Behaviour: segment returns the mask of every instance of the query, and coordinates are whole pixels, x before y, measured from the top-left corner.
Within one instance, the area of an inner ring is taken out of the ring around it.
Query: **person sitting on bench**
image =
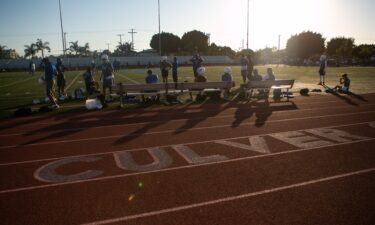
[[[200,67],[196,69],[197,75],[194,79],[194,82],[207,82],[207,78],[204,76],[205,70],[205,68],[204,67]],[[201,96],[203,95],[202,91],[204,90],[202,89],[194,89],[195,91],[199,91],[199,94],[198,92],[197,96]],[[193,100],[192,94],[191,90],[189,93],[191,101],[192,100]]]
[[[262,80],[265,81],[273,81],[275,80],[275,76],[273,72],[272,68],[267,68],[267,72],[265,76],[264,76]],[[267,100],[269,96],[269,89],[265,89],[264,92],[264,96]]]
[[[154,84],[159,83],[159,77],[155,74],[153,74],[152,70],[148,70],[147,73],[147,75],[145,79],[146,84]],[[157,94],[156,96],[156,100],[159,101],[160,98],[160,94]],[[142,101],[145,102],[145,99],[143,94],[142,97]],[[149,92],[156,92],[154,91],[146,91]]]
[[[347,74],[343,74],[342,77],[339,82],[340,82],[340,85],[338,85],[335,87],[334,88],[335,91],[344,92],[342,93],[347,93],[349,92],[350,82],[351,82],[350,79],[349,79]]]

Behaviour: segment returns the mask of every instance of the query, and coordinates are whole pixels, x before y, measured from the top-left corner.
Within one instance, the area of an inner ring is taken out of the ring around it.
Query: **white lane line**
[[[332,150],[336,150],[336,148],[329,148],[332,147],[342,146],[344,145],[360,143],[374,141],[375,138],[370,138],[370,139],[341,143],[333,144],[322,147],[315,147],[303,149],[291,150],[287,151],[268,154],[259,155],[233,159],[229,159],[224,161],[204,163],[200,164],[182,166],[151,171],[134,173],[125,174],[108,176],[102,177],[83,180],[69,182],[57,183],[42,185],[18,188],[2,190],[1,189],[0,194],[12,193],[17,192],[48,188],[52,187],[63,186],[73,184],[78,184],[99,181],[110,180],[120,178],[130,177],[135,176],[158,173],[170,171],[174,171],[193,168],[200,167],[237,162],[247,160],[251,160],[255,159],[272,157],[282,155],[292,154],[297,153],[319,149]]]
[[[32,163],[50,161],[57,160],[74,157],[98,156],[103,155],[112,154],[121,152],[126,151],[132,152],[145,150],[147,148],[136,148],[134,149],[125,149],[117,151],[112,151],[99,153],[95,153],[78,155],[59,157],[43,159],[16,162],[4,163],[0,163],[0,166],[8,166],[20,164]],[[189,145],[202,144],[220,141],[228,141],[246,138],[250,137],[248,136],[240,136],[242,137],[237,137],[221,139],[217,139],[205,141],[193,142],[189,142],[177,144],[173,144],[174,145]],[[372,123],[370,122],[363,122],[359,123],[356,123],[340,125],[331,126],[315,128],[316,129],[322,129],[339,128],[353,126],[362,125]],[[172,146],[172,144],[171,145],[156,146],[146,147],[149,148],[164,148]],[[278,134],[276,133],[270,133],[266,134],[258,134],[255,136],[264,136]],[[307,129],[302,129],[300,130],[294,130],[297,132],[305,131]]]
[[[132,83],[139,84],[141,84],[139,82],[132,79],[118,72],[116,72],[115,75],[118,75],[132,82]]]
[[[34,146],[54,144],[68,143],[86,141],[90,141],[103,140],[117,138],[137,136],[142,135],[142,136],[147,135],[161,134],[177,132],[193,131],[197,130],[214,129],[228,127],[232,127],[232,123],[228,125],[224,125],[210,126],[199,127],[184,129],[174,129],[170,130],[158,131],[142,133],[137,133],[125,135],[116,135],[100,137],[90,138],[75,139],[45,142],[39,142],[31,144],[25,144],[5,146],[1,146],[0,149],[17,148],[17,147]],[[366,114],[375,113],[375,111],[367,111],[363,112],[347,113],[319,116],[305,117],[289,119],[272,120],[266,121],[267,124],[272,123],[303,120],[312,119],[328,118],[333,117],[346,116],[362,114]],[[242,126],[255,125],[258,123],[256,122],[250,122],[248,123],[243,123],[238,126]]]
[[[103,128],[120,127],[125,127],[138,125],[153,124],[182,121],[201,120],[202,118],[203,117],[194,117],[196,118],[188,119],[184,119],[162,120],[158,120],[150,122],[142,122],[123,124],[110,125],[96,126],[91,127],[87,126],[82,126],[79,128],[73,128],[61,129],[53,130],[53,132],[70,131],[82,130],[89,129],[99,129]],[[272,112],[274,113],[281,114],[294,112],[299,113],[297,112],[316,111],[322,111],[328,109],[338,109],[347,108],[347,106],[343,106],[337,107],[338,106],[334,106],[332,107],[327,107],[315,109],[304,109],[289,111],[282,111]],[[218,119],[231,118],[235,116],[232,113],[231,115],[217,116],[210,116],[204,117],[205,119],[209,119],[213,118]],[[28,132],[18,133],[4,134],[0,134],[0,137],[18,136],[27,134],[31,132],[32,131]],[[52,125],[55,123],[44,123],[42,124],[48,125]],[[242,113],[236,116],[247,115],[246,113]],[[375,104],[366,104],[366,106],[371,106],[375,105]],[[267,114],[266,112],[264,113],[257,113],[257,115]],[[93,119],[93,121],[100,121],[97,119]],[[43,123],[39,123],[37,124],[41,124]],[[126,118],[129,119],[130,117]],[[65,104],[64,107],[66,107]]]
[[[202,207],[239,200],[267,194],[271,193],[278,192],[301,187],[327,182],[350,177],[360,175],[371,173],[375,171],[375,168],[370,168],[368,169],[360,170],[328,177],[312,180],[304,182],[297,183],[290,185],[282,186],[278,187],[255,192],[248,193],[239,195],[222,198],[214,200],[197,203],[159,210],[143,213],[127,216],[98,221],[82,224],[85,225],[99,225],[104,224],[115,223],[137,219],[147,217],[186,210],[195,208]]]
[[[283,111],[274,111],[271,113],[276,114],[280,114],[292,112],[307,111],[327,109],[336,108],[353,108],[353,107],[346,104],[342,106],[336,106],[316,108],[302,109],[291,110]],[[59,124],[62,122],[70,122],[63,120],[65,121],[54,122],[56,121],[42,122],[35,123],[29,124],[25,124],[22,126],[31,126],[35,127],[37,125],[52,125]],[[186,114],[186,111],[181,113],[179,112],[163,112],[162,116],[163,115],[176,115]],[[217,111],[217,109],[205,109],[197,108],[193,107],[195,108],[191,108],[191,110],[200,110],[203,112],[208,112]],[[131,115],[120,117],[120,119],[135,118],[139,118],[138,115],[133,115],[135,114]],[[323,103],[319,102],[321,103],[298,103],[297,107],[301,105],[313,105],[317,104],[321,105]],[[100,121],[109,121],[118,120],[118,118],[115,119],[111,118],[100,118]],[[226,108],[222,106],[219,110],[236,110],[239,108]],[[233,117],[233,114],[229,115],[219,116],[216,118],[220,118]],[[358,106],[371,106],[375,105],[375,104],[365,103]],[[44,119],[45,117],[40,116],[36,116],[35,119]],[[339,101],[337,101],[327,101],[324,103],[335,103]],[[66,107],[77,107],[77,105],[73,105],[69,106],[69,105],[63,106]],[[249,105],[249,109],[254,109],[250,107],[255,105],[248,104]],[[146,113],[155,113],[153,111],[149,111]],[[1,136],[7,136],[7,134],[2,134],[4,135],[0,135]],[[17,135],[21,135],[24,133],[19,133],[21,134],[15,134]],[[224,106],[230,103],[225,103],[227,104],[223,104]],[[187,120],[185,119],[177,119],[180,120]],[[165,122],[165,120],[163,121],[157,121],[160,122]],[[175,108],[178,110],[181,108]],[[140,115],[145,114],[144,112]],[[264,113],[258,113],[261,114],[266,114]],[[208,118],[212,118],[210,117],[205,117]],[[135,124],[139,124],[137,123],[132,123]],[[138,123],[141,124],[145,124],[143,123]],[[12,135],[14,134],[9,134]]]
[[[12,86],[17,84],[26,82],[32,79],[35,79],[35,83],[39,77],[37,76],[33,76],[25,79],[21,79],[23,80],[18,81],[8,84],[0,86],[0,88]]]

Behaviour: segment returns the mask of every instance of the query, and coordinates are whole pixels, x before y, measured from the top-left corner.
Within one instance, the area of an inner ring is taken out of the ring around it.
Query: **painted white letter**
[[[49,163],[41,167],[35,171],[34,176],[37,179],[41,181],[48,182],[58,183],[63,182],[69,182],[83,180],[93,178],[101,175],[104,171],[94,170],[87,170],[87,171],[71,175],[59,175],[56,171],[58,168],[67,164],[78,162],[93,162],[97,161],[101,159],[100,157],[86,156],[76,157],[66,158]]]
[[[192,164],[201,164],[213,162],[223,161],[228,159],[227,157],[220,155],[214,155],[201,157],[190,148],[188,146],[180,145],[176,145],[171,147],[189,163]]]
[[[344,143],[347,142],[359,140],[363,140],[370,139],[367,137],[359,136],[350,134],[346,132],[340,130],[324,128],[313,129],[307,130],[306,131],[306,132],[319,136],[338,142]]]
[[[243,149],[260,153],[266,153],[264,154],[270,153],[270,151],[264,137],[256,136],[253,136],[249,137],[249,142],[250,144],[248,145],[240,143],[223,140],[215,141],[215,143],[221,144],[237,148],[239,148]]]
[[[301,132],[296,131],[292,131],[290,132],[286,132],[274,134],[269,135],[271,136],[282,141],[293,145],[302,148],[310,148],[327,146],[328,145],[333,144],[333,142],[328,141],[320,140],[317,138],[312,136],[308,136],[305,134]]]
[[[114,156],[117,166],[122,169],[126,170],[142,172],[149,171],[159,170],[167,167],[172,164],[173,161],[169,155],[163,150],[157,147],[153,148],[147,149],[148,153],[150,154],[154,161],[152,163],[144,165],[140,165],[135,162],[130,152],[126,151],[114,153]]]

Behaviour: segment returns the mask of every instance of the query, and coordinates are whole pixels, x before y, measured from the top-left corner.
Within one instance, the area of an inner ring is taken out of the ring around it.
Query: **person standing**
[[[178,62],[177,57],[174,57],[172,65],[172,70],[173,82],[175,83],[175,87],[177,90],[178,76]]]
[[[254,61],[253,63],[252,58],[250,54],[248,54],[247,59],[248,59],[247,70],[247,77],[249,81],[250,79],[251,78],[254,67]]]
[[[96,71],[96,65],[95,60],[92,60],[90,64],[91,65],[91,69],[92,73],[95,73]]]
[[[64,73],[65,71],[65,66],[63,65],[63,61],[61,58],[57,58],[56,71],[57,69],[57,80],[58,94],[59,98],[63,98],[66,96],[65,91],[66,80],[65,77]]]
[[[240,63],[241,75],[243,79],[243,83],[246,83],[247,76],[249,79],[248,72],[248,65],[249,61],[245,55],[244,54],[241,56]]]
[[[114,75],[113,71],[114,71],[112,63],[110,63],[108,55],[105,54],[101,56],[102,61],[102,65],[101,67],[102,71],[101,76],[100,80],[101,79],[103,83],[102,87],[104,99],[106,96],[106,89],[109,89],[109,99],[111,99],[110,93],[111,95],[112,91],[112,86],[114,82]]]
[[[168,83],[168,75],[169,71],[172,67],[172,64],[171,63],[167,61],[167,56],[163,56],[162,59],[162,61],[160,63],[160,69],[162,74],[162,78],[164,83]]]
[[[197,71],[197,70],[199,70],[197,69],[202,67],[203,60],[201,56],[197,53],[189,60],[193,63],[193,67],[194,77],[197,77],[199,75]]]
[[[29,66],[29,71],[33,77],[34,74],[35,76],[36,67],[34,62],[32,61],[30,61]]]
[[[98,82],[94,80],[92,69],[91,67],[88,67],[83,75],[84,83],[85,81],[86,92],[90,95],[99,90],[99,84]]]
[[[319,70],[320,82],[319,81],[318,85],[325,85],[325,77],[327,64],[326,55],[322,54],[324,55],[321,55],[320,60],[320,66]]]
[[[224,82],[232,82],[233,80],[232,74],[232,70],[231,67],[225,67],[224,70],[224,72],[221,77],[221,81]],[[228,99],[229,97],[230,92],[230,88],[228,88],[224,89],[224,91],[223,96],[224,94],[224,99]]]
[[[42,61],[44,65],[45,74],[44,78],[46,86],[46,94],[52,104],[51,108],[54,109],[60,108],[56,101],[56,99],[53,93],[54,79],[54,78],[56,75],[56,68],[52,64],[48,58],[44,58]]]

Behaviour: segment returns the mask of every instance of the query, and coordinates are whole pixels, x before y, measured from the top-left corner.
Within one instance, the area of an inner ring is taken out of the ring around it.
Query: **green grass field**
[[[43,74],[40,70],[34,77],[26,72],[4,72],[0,73],[0,116],[6,115],[12,112],[15,108],[32,104],[33,99],[44,99],[45,93],[45,86],[38,84],[38,78]],[[351,80],[351,91],[358,94],[369,93],[374,92],[375,88],[375,67],[330,67],[327,69],[326,82],[328,86],[335,86],[343,73],[348,73]],[[265,66],[256,66],[262,76],[268,67],[272,67],[275,73],[276,79],[296,79],[295,85],[292,91],[298,93],[301,88],[306,88],[313,89],[318,88],[322,89],[321,86],[316,85],[319,80],[317,67],[293,67],[281,65],[269,65]],[[126,69],[115,73],[115,82],[132,83],[144,83],[144,79],[147,69]],[[85,88],[82,77],[83,71],[66,71],[67,87],[67,93],[71,94],[74,89],[79,88]],[[209,81],[218,81],[223,71],[224,66],[212,66],[206,68],[206,75]],[[179,70],[179,81],[193,81],[193,73],[191,67],[181,67]],[[233,66],[232,69],[237,88],[242,81],[240,74],[240,70],[239,66]],[[69,102],[70,106],[78,105],[83,106],[83,102]],[[159,68],[153,68],[153,71],[160,74]],[[95,79],[99,81],[99,73],[96,72]]]

